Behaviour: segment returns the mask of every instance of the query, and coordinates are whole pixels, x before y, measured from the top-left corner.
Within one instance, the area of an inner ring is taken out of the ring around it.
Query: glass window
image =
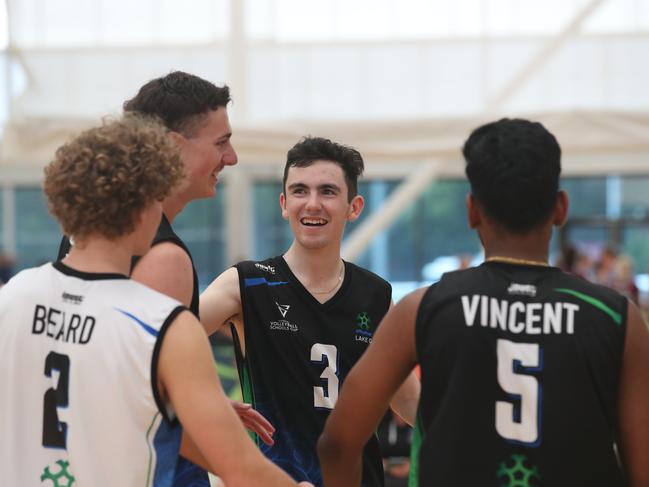
[[[603,216],[607,215],[607,185],[605,177],[597,177],[593,178],[566,178],[562,179],[561,187],[567,192],[570,200],[569,213],[569,218]]]
[[[634,272],[637,274],[645,274],[649,273],[649,224],[643,225],[628,225],[623,231],[623,243],[621,247],[621,253],[630,257],[633,262]]]
[[[365,198],[365,207],[359,218],[354,222],[348,223],[344,237],[345,239],[355,231],[372,214],[380,210],[382,203],[392,192],[398,185],[401,181],[361,181],[359,184],[359,193]],[[389,229],[386,229],[374,237],[366,251],[355,260],[355,263],[387,279],[389,272],[390,249],[389,246]]]
[[[55,259],[62,234],[55,219],[49,215],[44,194],[40,188],[15,188],[16,226],[16,256],[18,269],[36,266]]]
[[[173,222],[173,227],[176,232],[183,240],[191,252],[198,276],[200,289],[205,287],[225,269],[225,262],[224,210],[223,212],[225,185],[220,184],[216,196],[212,198],[195,201],[186,206]]]
[[[282,218],[279,202],[279,196],[282,190],[282,181],[255,182],[253,189],[253,233],[252,237],[254,242],[252,258],[258,260],[282,254],[287,250],[293,239],[289,224]]]
[[[649,198],[646,197],[649,192],[649,176],[629,176],[621,178],[621,216],[630,218],[639,219],[649,218]]]

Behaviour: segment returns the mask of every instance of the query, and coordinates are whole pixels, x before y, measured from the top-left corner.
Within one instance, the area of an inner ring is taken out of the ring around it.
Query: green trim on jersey
[[[423,439],[423,422],[418,412],[412,438],[409,477],[408,487],[419,487],[419,462],[420,450]]]
[[[251,382],[249,370],[247,364],[244,362],[242,365],[242,372],[241,376],[242,378],[241,387],[243,398],[243,402],[251,404],[254,409],[255,407],[254,393]],[[249,436],[255,443],[258,447],[260,445],[259,438],[257,434],[251,431],[247,431]]]
[[[563,288],[555,288],[555,291],[562,293],[569,294],[578,298],[588,303],[601,310],[610,316],[618,327],[622,324],[622,318],[621,314],[616,312],[609,307],[601,301],[588,295],[582,293],[571,289]]]
[[[158,410],[154,415],[150,425],[147,431],[145,436],[147,440],[147,444],[149,451],[149,458],[147,471],[147,475],[146,486],[152,485],[151,484],[152,465],[153,459],[153,453],[151,441],[149,441],[149,436],[160,413]]]

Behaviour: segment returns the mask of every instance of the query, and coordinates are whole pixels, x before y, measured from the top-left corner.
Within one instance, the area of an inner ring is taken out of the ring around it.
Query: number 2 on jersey
[[[497,372],[498,382],[502,389],[511,397],[513,402],[497,401],[495,409],[495,425],[497,433],[507,440],[516,442],[535,447],[539,439],[541,404],[541,386],[537,378],[527,374],[542,370],[543,366],[541,349],[538,344],[524,343],[517,343],[502,339],[497,339]]]
[[[43,414],[43,428],[42,443],[44,447],[61,448],[66,448],[67,428],[67,424],[59,421],[57,407],[68,407],[68,399],[69,377],[70,361],[68,356],[54,352],[51,352],[46,356],[44,373],[46,377],[51,377],[54,370],[59,372],[58,380],[56,388],[49,388],[44,395]]]
[[[322,364],[326,361],[326,365],[320,377],[326,381],[326,394],[324,387],[318,386],[313,386],[314,407],[319,408],[333,409],[337,401],[339,385],[339,380],[337,374],[337,348],[333,345],[316,343],[311,347],[310,361],[317,364]]]

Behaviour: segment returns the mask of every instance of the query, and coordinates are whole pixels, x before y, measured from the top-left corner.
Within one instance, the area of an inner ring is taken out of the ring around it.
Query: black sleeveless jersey
[[[626,329],[627,300],[616,292],[564,273],[557,268],[489,262],[476,268],[450,273],[428,289],[421,302],[416,321],[416,346],[422,374],[422,390],[412,451],[411,486],[475,487],[484,486],[616,487],[626,485],[616,454],[617,396]]]
[[[258,443],[264,454],[298,481],[308,480],[316,486],[323,484],[316,452],[316,443],[347,374],[370,343],[377,326],[387,311],[391,301],[391,286],[373,273],[345,261],[345,276],[339,291],[323,305],[312,296],[293,274],[282,256],[259,262],[245,261],[236,265],[239,275],[245,338],[245,359],[237,345],[237,362],[245,401],[250,403],[276,427],[273,447]],[[362,486],[371,487],[384,485],[382,463],[377,438],[373,437],[364,448]]]
[[[197,274],[191,254],[182,240],[175,233],[165,215],[163,215],[155,237],[151,245],[152,247],[158,243],[167,242],[171,242],[180,247],[186,252],[192,262],[193,282],[193,288],[191,302],[189,308],[195,316],[199,317],[199,290]],[[71,246],[67,236],[63,236],[59,247],[57,260],[63,259],[70,250]],[[134,256],[131,265],[132,270],[140,257],[135,257]]]

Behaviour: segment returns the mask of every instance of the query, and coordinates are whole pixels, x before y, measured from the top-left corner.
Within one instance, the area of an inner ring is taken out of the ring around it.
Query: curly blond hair
[[[117,120],[104,122],[101,126],[87,130],[59,148],[54,159],[45,169],[44,191],[48,200],[49,211],[59,222],[65,234],[80,240],[91,235],[100,235],[110,240],[131,233],[135,228],[137,215],[155,200],[163,200],[182,179],[184,174],[178,147],[168,135],[167,130],[157,119],[133,114],[128,114]]]

